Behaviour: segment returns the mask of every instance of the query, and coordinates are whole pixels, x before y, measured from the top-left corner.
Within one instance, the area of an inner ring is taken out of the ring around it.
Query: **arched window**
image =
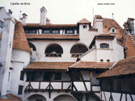
[[[36,48],[34,44],[30,43],[29,44],[30,48],[34,51],[36,51]]]
[[[87,51],[88,51],[88,48],[85,46],[81,44],[77,44],[72,47],[70,52],[72,57],[78,57]]]
[[[105,43],[101,43],[100,46],[100,48],[105,49],[109,49],[109,44]]]
[[[63,50],[61,46],[57,44],[53,44],[51,45],[50,45],[46,48],[45,53],[46,57],[61,57],[62,53],[63,55]]]

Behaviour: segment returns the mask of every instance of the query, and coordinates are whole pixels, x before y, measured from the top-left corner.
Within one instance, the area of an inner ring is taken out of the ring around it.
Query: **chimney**
[[[103,33],[103,20],[101,15],[95,15],[93,23],[94,28],[98,29],[98,33]]]
[[[12,15],[13,11],[12,13],[11,9],[8,10],[8,15]]]
[[[46,25],[46,17],[47,11],[45,7],[42,7],[40,10],[40,25]]]
[[[22,16],[21,21],[23,25],[26,25],[27,15],[28,14],[23,13]]]
[[[131,34],[135,34],[135,31],[134,20],[133,18],[128,18],[128,21],[127,21],[129,25],[129,30]]]

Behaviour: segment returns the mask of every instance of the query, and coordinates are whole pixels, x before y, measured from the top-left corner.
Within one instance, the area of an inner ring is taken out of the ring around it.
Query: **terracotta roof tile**
[[[124,75],[135,74],[135,57],[131,57],[126,59],[121,60],[115,65],[112,67],[114,68],[110,68],[112,69],[106,71],[99,75],[98,76],[97,78],[110,77],[119,76]]]
[[[15,26],[14,39],[13,43],[13,47],[14,49],[23,50],[30,52],[31,52],[30,47],[29,47],[27,39],[25,34],[24,31],[23,27],[21,22],[18,21]]]
[[[100,15],[96,15],[94,16],[98,19],[102,19],[102,16]]]
[[[78,22],[76,23],[83,24],[90,24],[91,22],[84,18],[82,19]]]
[[[38,23],[28,23],[23,27],[26,28],[77,28],[77,24],[53,24],[41,25]]]
[[[79,40],[79,35],[72,35],[58,34],[53,35],[55,34],[26,34],[27,39],[30,40],[40,39],[49,40]]]
[[[26,68],[24,69],[60,69],[58,70],[62,69],[61,70],[65,69],[69,69],[67,68],[72,65],[74,62],[31,62],[29,66]]]
[[[95,36],[97,37],[95,38],[104,38],[109,39],[107,38],[111,39],[114,39],[114,35],[108,34],[100,34]]]
[[[69,67],[72,68],[80,68],[93,69],[107,69],[113,65],[113,63],[108,63],[94,62],[80,61],[77,62]]]
[[[115,20],[107,18],[103,18],[103,31],[105,34],[109,34],[110,33],[109,29],[112,27],[118,28],[116,30],[116,37],[117,39],[121,39],[124,34],[124,31],[121,27]]]
[[[1,98],[0,96],[0,101],[22,101],[21,98],[9,93],[7,95],[8,98]]]
[[[124,40],[123,44],[127,47],[126,52],[126,58],[130,57],[135,56],[135,44],[134,40],[131,35],[126,35],[124,36]]]

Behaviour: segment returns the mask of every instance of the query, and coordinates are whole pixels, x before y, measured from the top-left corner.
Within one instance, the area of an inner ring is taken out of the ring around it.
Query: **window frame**
[[[109,49],[109,44],[107,43],[100,43],[100,49]]]

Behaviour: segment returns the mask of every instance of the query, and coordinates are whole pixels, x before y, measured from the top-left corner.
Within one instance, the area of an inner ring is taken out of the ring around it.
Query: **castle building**
[[[47,17],[47,11],[45,7],[40,8],[40,23],[26,23],[27,19],[27,14],[23,13],[21,21],[17,21],[12,15],[11,9],[7,14],[4,7],[1,7],[0,10],[0,27],[1,34],[0,35],[1,39],[0,54],[0,78],[2,78],[0,81],[0,91],[2,100],[6,99],[10,99],[19,101],[23,100],[24,101],[100,101],[104,100],[106,101],[110,101],[109,98],[105,98],[104,93],[106,93],[104,89],[107,89],[109,95],[111,91],[108,90],[110,86],[107,80],[115,81],[112,79],[106,79],[106,74],[111,74],[107,72],[111,71],[111,69],[116,68],[120,61],[127,61],[122,59],[129,58],[135,55],[135,48],[132,36],[127,33],[114,19],[104,18],[100,15],[95,15],[94,20],[92,26],[91,22],[84,18],[79,21],[75,24],[52,24],[50,20]],[[124,68],[128,68],[130,64],[128,65],[119,65]],[[132,96],[135,95],[130,95],[131,101],[134,101]],[[112,71],[113,75],[116,75]]]

